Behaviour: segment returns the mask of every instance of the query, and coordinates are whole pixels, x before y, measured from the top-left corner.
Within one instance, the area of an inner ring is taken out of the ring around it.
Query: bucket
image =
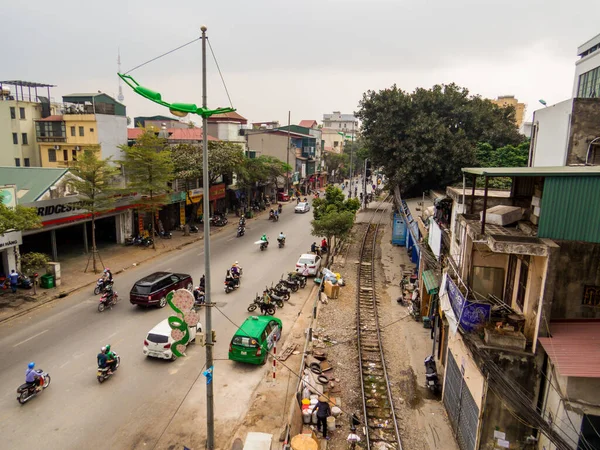
[[[327,418],[327,430],[330,431],[335,431],[335,424],[336,420],[335,417],[331,416],[330,416],[328,417]]]
[[[332,416],[334,417],[338,417],[342,412],[342,411],[339,407],[335,406],[334,405],[331,409]]]
[[[311,423],[311,417],[312,415],[310,411],[305,410],[302,414],[303,419],[303,423],[308,425],[309,424]]]
[[[310,400],[306,398],[305,398],[303,399],[302,400],[302,410],[308,409],[310,404]]]
[[[317,425],[318,421],[317,420],[317,412],[315,412],[317,411],[313,412],[312,417],[312,423],[313,425]]]

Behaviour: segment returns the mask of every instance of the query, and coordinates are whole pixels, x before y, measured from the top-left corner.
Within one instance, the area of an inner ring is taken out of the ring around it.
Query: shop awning
[[[427,270],[422,273],[423,282],[427,291],[429,295],[437,294],[439,290],[439,282],[436,275],[433,270]]]

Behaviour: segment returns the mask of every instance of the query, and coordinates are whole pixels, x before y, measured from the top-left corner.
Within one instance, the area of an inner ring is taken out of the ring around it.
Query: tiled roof
[[[52,122],[56,122],[64,120],[62,115],[52,115],[42,119],[38,119],[37,121],[42,121],[47,122],[45,121]]]
[[[63,176],[69,171],[65,168],[22,167],[0,167],[0,178],[3,184],[12,185],[16,185],[17,195],[17,203],[22,204],[35,202],[41,196]]]
[[[243,124],[247,124],[247,119],[242,116],[236,112],[230,112],[228,113],[214,114],[208,118],[209,123],[210,122],[214,122],[224,120],[235,121],[239,122]]]
[[[312,128],[312,127],[317,125],[317,121],[315,120],[301,120],[299,124],[299,126],[307,128]]]
[[[559,374],[566,377],[600,378],[600,321],[572,320],[574,321],[556,322],[550,322],[550,333],[552,337],[540,337],[539,340],[550,359],[557,369]]]
[[[202,141],[202,128],[169,128],[166,130],[170,133],[169,139],[174,141],[181,140],[191,140]],[[128,139],[133,140],[137,139],[140,135],[144,133],[146,130],[142,128],[127,128]],[[218,141],[218,139],[213,137],[209,135],[208,138],[209,141]]]

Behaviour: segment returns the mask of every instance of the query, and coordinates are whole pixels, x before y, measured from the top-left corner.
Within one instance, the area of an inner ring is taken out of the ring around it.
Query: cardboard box
[[[335,285],[333,284],[329,281],[325,281],[324,286],[324,290],[325,296],[326,294],[329,299],[337,299],[339,296],[340,286],[336,284]]]

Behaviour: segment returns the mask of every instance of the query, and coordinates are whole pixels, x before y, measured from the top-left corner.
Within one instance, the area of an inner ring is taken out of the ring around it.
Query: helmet
[[[30,362],[28,365],[29,370],[30,369],[33,369],[35,367],[35,363],[34,362]]]
[[[110,351],[111,347],[110,344],[109,344],[105,346],[107,352]]]
[[[106,351],[106,347],[102,347],[101,350],[102,353],[105,353]]]
[[[233,265],[236,266],[239,264],[238,261],[235,261]]]
[[[110,271],[110,269],[109,268],[105,268],[104,271],[104,273],[106,273]]]

